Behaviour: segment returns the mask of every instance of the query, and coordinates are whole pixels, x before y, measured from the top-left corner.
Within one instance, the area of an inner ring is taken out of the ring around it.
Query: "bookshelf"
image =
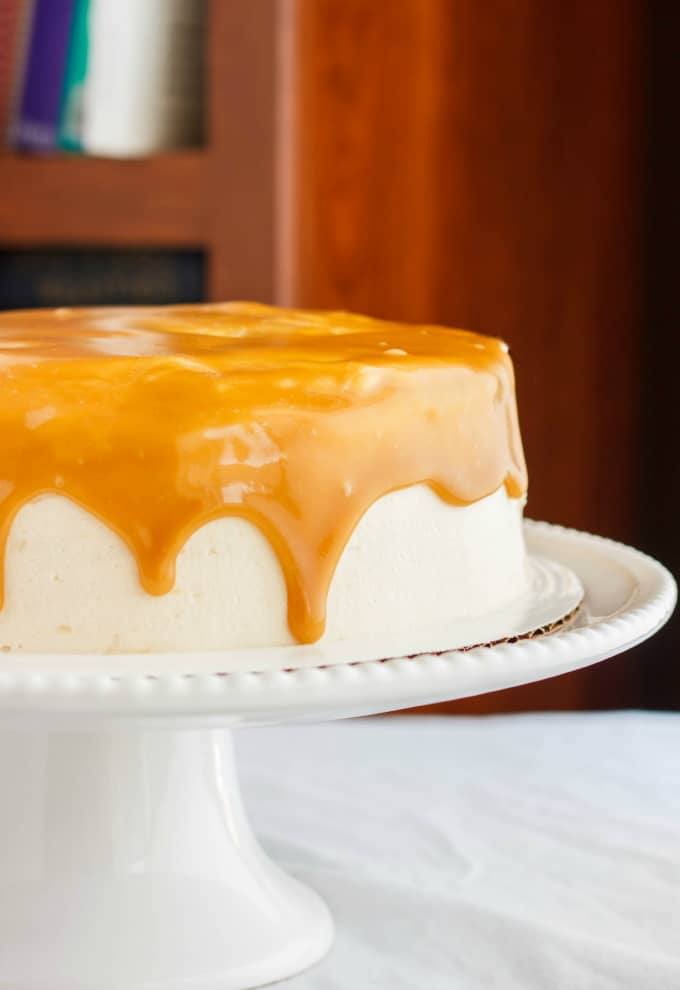
[[[206,146],[137,160],[119,160],[61,155],[39,157],[7,152],[0,154],[0,243],[2,249],[61,246],[197,248],[205,252],[207,264],[207,298],[248,297],[271,300],[274,290],[274,174],[276,33],[281,24],[283,8],[272,0],[254,3],[249,0],[209,0],[206,39]]]
[[[202,244],[206,236],[205,174],[207,157],[203,151],[160,156],[131,162],[77,157],[39,157],[8,154],[0,156],[0,183],[3,193],[0,203],[0,235],[4,246],[31,247],[53,245],[124,245],[193,246]]]

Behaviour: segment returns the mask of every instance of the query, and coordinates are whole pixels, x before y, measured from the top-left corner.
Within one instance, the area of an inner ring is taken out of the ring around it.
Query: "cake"
[[[442,327],[404,325],[341,313],[280,309],[248,302],[189,306],[37,310],[0,313],[0,646],[3,650],[63,654],[105,654],[230,651],[353,640],[368,635],[403,635],[405,646],[442,624],[500,609],[525,589],[528,576],[521,521],[527,480],[518,426],[512,365],[506,345],[494,338]]]

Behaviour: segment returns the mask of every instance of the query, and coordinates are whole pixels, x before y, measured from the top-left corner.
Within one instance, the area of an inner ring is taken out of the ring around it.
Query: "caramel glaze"
[[[526,474],[518,427],[512,365],[502,341],[438,326],[408,326],[345,314],[279,309],[255,304],[233,303],[197,306],[19,311],[0,314],[0,560],[4,560],[6,541],[15,513],[28,501],[50,492],[66,496],[100,519],[124,540],[137,561],[141,584],[148,593],[161,596],[173,587],[177,555],[188,538],[207,521],[236,514],[261,529],[280,561],[287,585],[289,628],[298,641],[313,642],[323,635],[328,588],[343,549],[362,515],[381,495],[424,482],[446,501],[463,505],[484,498],[504,483],[510,497],[526,490]]]

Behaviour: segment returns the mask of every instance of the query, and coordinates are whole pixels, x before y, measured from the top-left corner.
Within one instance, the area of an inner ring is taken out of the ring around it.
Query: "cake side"
[[[167,595],[151,596],[141,588],[134,558],[123,541],[99,520],[62,496],[45,495],[24,506],[15,519],[6,548],[6,600],[0,615],[0,648],[13,651],[57,653],[104,653],[196,651],[286,645],[296,642],[288,626],[286,583],[279,561],[259,528],[235,516],[214,520],[193,533],[178,556],[175,586]],[[403,651],[442,648],[437,639],[437,625],[444,620],[476,616],[507,603],[525,587],[525,553],[521,527],[522,499],[510,499],[503,488],[470,506],[449,506],[423,485],[386,495],[368,510],[349,539],[331,583],[324,640],[349,639],[369,634],[403,632]]]

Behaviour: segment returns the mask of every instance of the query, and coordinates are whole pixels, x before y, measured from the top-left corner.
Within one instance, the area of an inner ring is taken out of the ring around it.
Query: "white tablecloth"
[[[480,719],[407,717],[310,726],[244,730],[237,735],[244,794],[254,827],[269,853],[325,897],[336,919],[337,939],[331,954],[313,970],[285,982],[286,990],[466,990],[492,988],[531,990],[626,988],[661,990],[680,988],[680,716],[640,713],[507,716]]]

